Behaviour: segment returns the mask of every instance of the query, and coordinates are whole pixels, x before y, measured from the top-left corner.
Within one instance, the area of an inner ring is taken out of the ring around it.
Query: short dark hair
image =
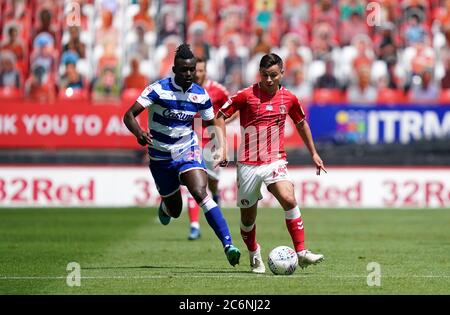
[[[174,59],[174,61],[178,59],[191,59],[195,58],[195,57],[190,48],[190,45],[185,43],[183,43],[176,49],[176,53]]]
[[[206,58],[203,57],[203,56],[200,56],[196,57],[197,64],[198,63],[205,63],[207,62]]]
[[[274,65],[277,65],[281,68],[279,69],[283,69],[283,63],[282,59],[278,55],[274,53],[270,53],[263,56],[260,62],[260,63],[259,67],[265,69],[266,69]]]

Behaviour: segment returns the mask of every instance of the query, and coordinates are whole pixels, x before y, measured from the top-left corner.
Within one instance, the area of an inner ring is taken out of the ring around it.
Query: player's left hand
[[[316,175],[320,175],[321,170],[323,170],[326,174],[327,172],[325,168],[324,169],[324,164],[322,160],[318,154],[314,154],[312,157],[314,164],[315,162],[316,168]]]

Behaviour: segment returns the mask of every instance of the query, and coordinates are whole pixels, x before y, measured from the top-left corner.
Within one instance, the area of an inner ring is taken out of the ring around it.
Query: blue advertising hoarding
[[[394,143],[407,144],[418,140],[450,138],[450,106],[436,105],[421,105],[405,104],[394,106],[356,106],[345,104],[320,106],[314,105],[309,108],[309,120],[314,139],[320,142],[353,143],[383,144]]]

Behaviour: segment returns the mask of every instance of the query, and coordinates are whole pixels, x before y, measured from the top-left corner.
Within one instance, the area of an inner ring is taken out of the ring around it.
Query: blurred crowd
[[[184,41],[190,43],[195,55],[206,58],[209,77],[225,85],[232,94],[258,80],[258,64],[262,55],[272,51],[279,54],[285,61],[284,84],[305,102],[344,102],[361,104],[414,102],[421,103],[450,103],[450,0],[380,0],[376,1],[352,0],[164,0],[1,0],[0,9],[1,40],[0,63],[0,98],[22,98],[41,103],[52,102],[58,99],[78,99],[102,102],[112,102],[134,98],[150,82],[170,74],[176,47]]]

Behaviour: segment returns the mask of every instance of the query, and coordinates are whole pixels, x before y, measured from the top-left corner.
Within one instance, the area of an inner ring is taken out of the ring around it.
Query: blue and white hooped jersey
[[[192,127],[194,117],[199,112],[203,120],[211,120],[215,116],[210,98],[207,92],[199,85],[193,83],[189,89],[185,92],[177,85],[172,77],[168,77],[160,80],[146,87],[137,100],[143,107],[148,108],[148,125],[150,133],[153,139],[153,145],[149,147],[149,154],[151,159],[175,159],[191,148],[198,146],[198,138]]]

